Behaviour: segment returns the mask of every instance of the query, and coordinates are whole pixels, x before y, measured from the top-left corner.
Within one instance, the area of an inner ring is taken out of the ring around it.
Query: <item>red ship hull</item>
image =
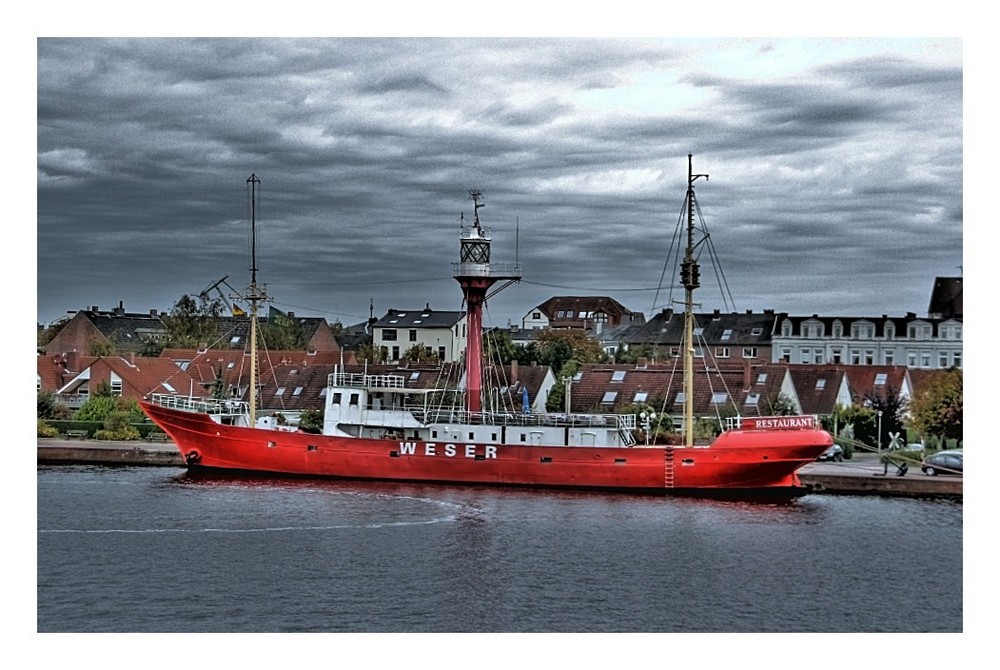
[[[833,443],[829,434],[819,429],[785,430],[734,430],[723,433],[708,447],[639,446],[617,447],[469,444],[342,437],[218,424],[206,414],[178,410],[143,402],[139,403],[148,416],[173,439],[190,467],[197,468],[336,478],[465,484],[644,491],[756,491],[800,488],[796,470],[815,459]]]

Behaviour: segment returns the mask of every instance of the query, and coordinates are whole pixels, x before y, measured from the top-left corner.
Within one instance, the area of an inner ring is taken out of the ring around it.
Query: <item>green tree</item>
[[[838,406],[832,418],[839,436],[863,443],[873,448],[877,446],[877,417],[875,411],[869,407],[865,407],[852,404],[846,407]]]
[[[503,330],[495,329],[484,334],[484,356],[485,360],[493,364],[504,365],[508,365],[514,360],[521,362],[527,362],[519,360],[519,354],[522,353],[522,349],[513,343],[508,332]]]
[[[643,343],[632,346],[620,342],[615,350],[613,360],[617,363],[635,364],[642,358],[649,360],[653,360],[655,356],[655,348],[649,343]]]
[[[107,339],[94,336],[88,339],[86,346],[88,356],[102,357],[103,356],[110,356],[114,354],[116,350],[113,342]]]
[[[223,305],[220,299],[210,300],[203,295],[198,301],[188,295],[184,295],[175,304],[168,315],[163,315],[162,320],[167,330],[169,347],[196,348],[214,343],[216,336],[216,321],[223,312]]]
[[[317,409],[306,409],[301,413],[298,425],[301,430],[305,432],[318,434],[322,433],[324,421],[324,411]]]
[[[884,447],[888,447],[892,440],[887,436],[891,433],[904,433],[904,422],[907,409],[905,398],[901,397],[897,388],[888,385],[880,392],[873,389],[867,390],[864,395],[864,404],[875,412],[876,420],[875,428],[876,432],[875,443]],[[881,417],[877,416],[880,411],[882,413]]]
[[[963,437],[963,372],[959,369],[949,369],[930,376],[923,387],[911,399],[908,407],[911,427],[919,434],[937,436],[944,445],[945,439],[956,439],[960,445]]]
[[[96,395],[92,394],[73,416],[74,420],[87,421],[104,421],[118,411],[126,414],[130,423],[141,423],[146,418],[136,400],[106,395]]]
[[[382,347],[376,348],[372,343],[366,343],[359,346],[356,352],[356,359],[360,362],[366,362],[378,364],[385,363],[388,359],[388,351],[386,347]]]
[[[793,400],[789,396],[782,392],[778,392],[775,397],[767,400],[768,412],[774,416],[789,416],[796,415],[798,411]]]
[[[540,333],[535,343],[538,357],[538,362],[549,366],[555,370],[561,370],[568,360],[573,359],[579,364],[584,364],[600,362],[606,359],[605,353],[599,342],[581,330],[571,329],[546,329]]]
[[[59,401],[54,393],[47,391],[40,391],[37,395],[37,418],[45,420],[59,420],[67,418],[70,414],[70,410],[66,405]]]
[[[412,362],[425,363],[433,363],[438,361],[438,355],[425,346],[418,343],[409,347],[403,354],[402,359]]]

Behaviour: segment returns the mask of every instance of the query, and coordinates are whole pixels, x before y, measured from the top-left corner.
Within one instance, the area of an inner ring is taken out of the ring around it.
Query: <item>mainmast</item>
[[[251,215],[251,282],[245,298],[250,304],[250,376],[249,399],[249,412],[250,426],[254,427],[256,423],[257,385],[257,345],[258,303],[267,300],[268,296],[257,286],[256,237],[256,203],[259,181],[255,174],[251,174],[247,181],[250,193]]]
[[[460,263],[453,264],[453,275],[462,287],[467,310],[466,387],[466,408],[471,413],[480,412],[482,405],[482,310],[487,298],[520,279],[521,273],[519,264],[490,264],[491,238],[489,232],[480,226],[479,209],[485,205],[481,191],[472,188],[468,195],[474,202],[474,222],[471,228],[462,227],[460,233]],[[493,284],[501,280],[506,280],[505,284],[488,293]]]
[[[694,181],[701,176],[708,180],[709,174],[693,174],[692,165],[692,155],[689,153],[688,187],[686,196],[687,210],[687,242],[685,256],[681,266],[681,278],[685,291],[684,344],[684,410],[685,446],[689,447],[693,446],[693,423],[694,377],[693,360],[694,348],[693,333],[694,329],[693,300],[693,291],[700,286],[700,268],[694,257],[694,212],[695,204]]]

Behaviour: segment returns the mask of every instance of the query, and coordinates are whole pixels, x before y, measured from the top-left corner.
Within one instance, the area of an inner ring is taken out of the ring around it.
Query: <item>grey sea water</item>
[[[39,466],[37,472],[37,632],[500,633],[688,633],[961,632],[963,628],[963,507],[962,502],[817,495],[780,503],[501,489],[241,477],[195,477],[174,468],[113,468],[86,466]]]

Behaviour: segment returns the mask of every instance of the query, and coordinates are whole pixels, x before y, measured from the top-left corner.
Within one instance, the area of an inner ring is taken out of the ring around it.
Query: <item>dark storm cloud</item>
[[[467,189],[481,188],[487,198],[481,216],[494,235],[494,259],[521,261],[526,280],[490,301],[493,322],[518,321],[531,307],[556,294],[607,294],[642,312],[651,309],[683,197],[689,151],[711,181],[698,183],[699,200],[739,308],[850,314],[924,312],[934,276],[959,274],[962,233],[962,79],[960,42],[949,44],[941,64],[890,40],[873,52],[869,42],[836,63],[825,58],[780,76],[759,76],[708,64],[692,41],[592,39],[41,39],[38,43],[38,311],[42,323],[87,305],[167,309],[184,293],[196,293],[225,274],[235,287],[247,282],[249,226],[246,178],[253,172],[261,179],[258,223],[260,275],[278,306],[350,323],[395,306],[458,309],[462,297],[450,273],[457,258],[459,222],[473,216]],[[750,66],[782,54],[783,40],[770,40],[730,60]],[[703,52],[728,49],[722,41]]]

